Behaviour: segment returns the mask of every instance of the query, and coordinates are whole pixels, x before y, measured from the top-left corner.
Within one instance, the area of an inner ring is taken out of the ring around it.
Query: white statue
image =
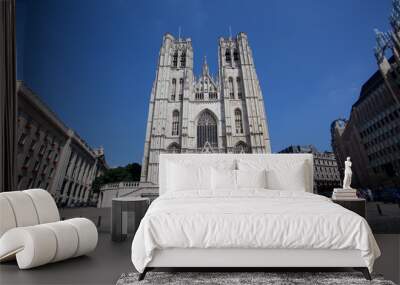
[[[352,189],[351,186],[352,174],[351,165],[352,167],[352,162],[350,161],[350,157],[347,157],[346,161],[345,162],[344,181],[343,179],[343,189]]]

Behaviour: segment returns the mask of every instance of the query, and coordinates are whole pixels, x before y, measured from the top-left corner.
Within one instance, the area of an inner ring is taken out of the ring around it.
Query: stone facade
[[[102,148],[94,150],[71,129],[67,126],[20,80],[17,85],[18,95],[18,134],[17,157],[18,189],[41,188],[48,190],[56,200],[58,206],[78,206],[92,204],[97,201],[90,201],[93,197],[91,185],[96,176],[101,175],[108,166],[105,161],[104,152]]]
[[[395,0],[391,19],[392,32],[384,33],[376,31],[377,43],[375,54],[379,68],[362,86],[359,98],[352,106],[349,120],[339,120],[343,122],[341,128],[337,124],[338,120],[333,122],[331,127],[332,137],[332,145],[337,159],[342,165],[347,156],[351,157],[353,164],[353,181],[355,186],[369,188],[400,187],[400,59],[399,55],[400,49],[400,1]],[[393,55],[388,59],[384,56],[390,50]]]
[[[159,154],[168,152],[191,153],[204,152],[225,153],[238,152],[267,153],[271,152],[269,135],[263,98],[256,72],[251,50],[246,33],[240,33],[234,38],[220,38],[218,50],[218,77],[214,78],[210,74],[206,59],[204,59],[201,76],[195,77],[193,70],[193,51],[191,39],[176,39],[170,33],[164,36],[160,51],[156,77],[152,88],[149,107],[141,177],[141,183],[158,184],[158,162]]]
[[[331,152],[319,152],[314,146],[310,145],[306,146],[301,146],[298,145],[294,146],[290,146],[279,152],[280,153],[313,153],[314,175],[314,193],[322,193],[326,192],[330,193],[334,188],[338,188],[341,184],[341,180],[339,172],[338,167],[334,154]]]

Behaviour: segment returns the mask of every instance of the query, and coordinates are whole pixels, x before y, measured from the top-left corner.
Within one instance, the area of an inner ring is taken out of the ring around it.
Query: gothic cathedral
[[[152,88],[148,114],[141,178],[142,183],[158,184],[158,161],[160,153],[199,153],[203,152],[222,153],[271,153],[270,140],[263,99],[255,68],[252,53],[246,33],[240,33],[234,38],[220,38],[218,50],[218,77],[214,78],[210,75],[206,59],[204,59],[201,75],[197,78],[193,73],[193,51],[191,39],[175,39],[172,35],[167,33],[164,37],[160,51],[156,76]]]

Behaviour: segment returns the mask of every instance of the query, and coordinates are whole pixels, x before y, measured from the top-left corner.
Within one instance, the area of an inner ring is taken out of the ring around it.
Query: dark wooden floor
[[[88,255],[32,269],[26,270],[19,270],[16,262],[0,263],[0,285],[33,284],[115,284],[122,273],[131,272],[135,271],[130,258],[132,237],[126,241],[117,243],[110,240],[110,233],[100,233],[98,246],[95,251]],[[391,280],[397,283],[400,281],[400,273],[398,270],[400,262],[400,235],[375,235],[380,248],[382,252],[382,256],[377,260],[374,269],[374,273],[383,274],[386,279]],[[303,270],[306,271],[319,271],[317,268]],[[343,270],[333,269],[321,271],[341,271]],[[279,271],[276,268],[272,271]]]
[[[122,273],[135,271],[130,258],[130,250],[132,238],[120,243],[116,243],[111,241],[109,233],[99,233],[99,242],[96,250],[87,256],[83,256],[27,270],[19,270],[16,262],[0,263],[0,285],[19,284],[115,284]]]

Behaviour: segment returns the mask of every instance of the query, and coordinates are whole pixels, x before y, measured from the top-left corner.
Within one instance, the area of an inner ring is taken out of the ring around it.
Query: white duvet
[[[141,222],[132,244],[132,261],[136,269],[141,273],[152,258],[155,249],[176,248],[278,248],[302,249],[359,249],[367,267],[372,271],[374,260],[380,256],[380,252],[369,226],[365,219],[354,213],[332,202],[328,198],[310,193],[295,191],[285,191],[258,189],[249,189],[240,191],[211,193],[194,191],[174,192],[162,195],[153,202]]]

